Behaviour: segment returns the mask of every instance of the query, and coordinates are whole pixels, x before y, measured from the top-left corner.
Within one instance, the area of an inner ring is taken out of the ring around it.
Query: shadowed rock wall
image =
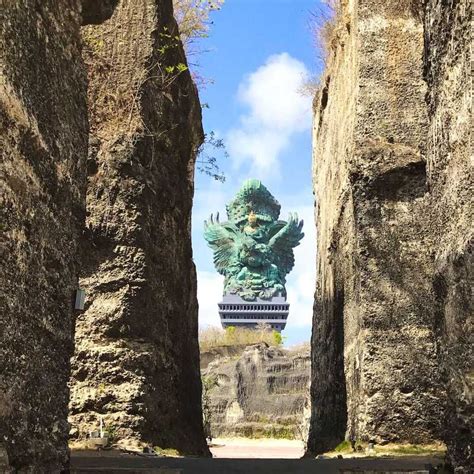
[[[135,446],[148,445],[175,448],[187,454],[208,454],[202,427],[197,320],[196,278],[192,255],[190,234],[195,154],[203,138],[200,105],[196,89],[189,73],[173,16],[171,0],[121,0],[111,19],[102,25],[83,28],[84,56],[88,68],[91,133],[88,163],[87,227],[82,246],[84,265],[81,284],[86,290],[86,310],[77,318],[75,355],[72,361],[73,370],[70,411],[73,437],[80,440],[97,427],[101,416],[119,445]]]
[[[85,172],[88,130],[86,99],[86,77],[81,57],[79,28],[82,22],[79,2],[66,0],[43,1],[24,0],[15,2],[2,2],[0,14],[0,108],[1,188],[0,201],[1,217],[0,336],[0,440],[4,443],[12,468],[26,470],[33,467],[36,472],[59,472],[67,463],[67,408],[69,392],[67,386],[70,370],[69,359],[73,349],[73,306],[78,274],[78,239],[85,219]],[[96,14],[95,22],[103,21],[104,17]]]
[[[428,181],[431,194],[431,227],[436,234],[436,244],[433,249],[435,261],[433,280],[438,308],[434,322],[438,341],[439,357],[445,383],[448,389],[449,403],[446,414],[443,434],[453,463],[459,472],[473,472],[472,447],[473,405],[472,366],[474,358],[473,323],[474,310],[472,289],[474,285],[473,231],[474,213],[473,191],[474,187],[471,135],[472,120],[471,53],[471,31],[472,3],[467,1],[445,2],[431,0],[426,3],[425,22],[425,72],[428,89],[427,99],[429,118],[427,161]]]
[[[433,327],[434,307],[432,244],[433,235],[426,231],[428,225],[424,217],[427,213],[426,148],[428,121],[425,102],[426,86],[423,80],[423,26],[417,2],[361,0],[343,2],[337,17],[323,85],[314,102],[314,184],[318,238],[318,273],[313,326],[312,419],[308,446],[309,452],[318,453],[333,448],[346,437],[380,443],[392,441],[417,443],[428,442],[439,437],[444,395],[439,376]]]

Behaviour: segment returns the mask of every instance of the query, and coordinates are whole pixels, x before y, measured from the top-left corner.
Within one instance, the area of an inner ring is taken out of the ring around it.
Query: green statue
[[[214,253],[214,263],[218,272],[225,276],[224,287],[224,294],[235,294],[247,301],[253,301],[259,298],[268,300],[275,296],[286,296],[286,276],[294,266],[293,248],[297,246],[304,235],[302,231],[303,221],[298,221],[297,214],[290,214],[287,222],[278,220],[281,206],[262,183],[258,180],[252,179],[244,182],[235,199],[226,206],[228,221],[220,224],[218,213],[215,222],[211,214],[210,220],[205,222],[204,236]]]

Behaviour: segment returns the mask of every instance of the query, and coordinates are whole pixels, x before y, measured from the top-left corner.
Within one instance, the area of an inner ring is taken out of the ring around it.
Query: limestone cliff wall
[[[472,456],[473,398],[472,374],[474,357],[473,350],[473,318],[474,312],[472,291],[474,280],[473,238],[474,206],[473,198],[474,180],[471,135],[472,120],[471,33],[472,3],[467,1],[445,2],[431,0],[426,3],[425,22],[425,76],[428,88],[427,101],[429,120],[427,151],[428,184],[431,196],[431,229],[436,233],[436,244],[433,249],[434,259],[433,285],[435,289],[437,305],[434,323],[438,342],[440,365],[443,375],[443,383],[448,387],[449,403],[444,420],[444,435],[452,461],[459,472],[473,472],[474,468]]]
[[[332,448],[345,437],[380,442],[396,441],[419,443],[439,438],[444,396],[439,376],[433,327],[434,305],[432,246],[432,235],[425,230],[428,196],[426,169],[426,151],[428,119],[424,98],[427,90],[423,77],[423,24],[418,2],[353,0],[342,2],[336,21],[331,50],[322,87],[314,102],[314,184],[318,238],[318,272],[313,328],[312,419],[308,450],[316,453]]]
[[[240,354],[218,356],[214,350],[214,358],[203,370],[203,377],[213,378],[218,384],[208,392],[211,420],[211,432],[214,437],[222,436],[274,437],[304,439],[308,420],[310,364],[309,350],[291,351],[267,346],[264,342],[243,349]]]
[[[12,468],[42,472],[58,472],[67,465],[67,440],[69,428],[67,422],[69,362],[73,347],[73,313],[74,293],[78,286],[78,242],[85,218],[85,177],[88,131],[86,99],[86,76],[81,57],[80,24],[90,20],[81,17],[81,3],[71,0],[2,2],[0,10],[0,116],[1,180],[0,203],[1,238],[0,315],[0,441],[4,443]],[[87,7],[83,13],[97,23],[105,19],[107,12],[88,12]]]
[[[200,103],[189,72],[173,16],[171,0],[121,0],[110,20],[101,25],[84,27],[83,32],[85,60],[88,68],[91,134],[87,171],[87,228],[82,242],[83,268],[81,284],[86,290],[86,310],[77,319],[70,411],[73,439],[82,439],[103,420],[107,428],[113,431],[118,444],[170,447],[192,454],[208,454],[202,429],[197,321],[196,278],[192,255],[190,232],[195,154],[203,138]]]

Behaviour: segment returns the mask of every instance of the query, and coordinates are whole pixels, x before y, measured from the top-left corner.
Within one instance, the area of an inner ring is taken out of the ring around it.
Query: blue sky
[[[222,278],[215,270],[212,263],[212,253],[203,239],[203,221],[212,213],[218,212],[225,217],[225,205],[235,194],[246,178],[259,178],[279,201],[282,207],[281,219],[286,220],[289,212],[297,212],[305,221],[305,237],[300,246],[295,249],[296,264],[288,279],[287,288],[290,314],[284,334],[287,346],[309,340],[311,333],[312,308],[315,277],[315,235],[311,181],[311,97],[300,94],[299,89],[305,77],[317,75],[317,57],[308,25],[309,13],[319,5],[316,0],[226,0],[221,10],[213,14],[210,35],[200,46],[209,51],[199,57],[201,75],[215,81],[200,91],[201,102],[209,104],[209,108],[202,110],[205,132],[214,131],[226,144],[229,157],[219,163],[227,178],[225,183],[217,182],[197,172],[193,219],[193,251],[198,273],[199,322],[201,327],[208,325],[220,326],[216,303],[222,298]]]

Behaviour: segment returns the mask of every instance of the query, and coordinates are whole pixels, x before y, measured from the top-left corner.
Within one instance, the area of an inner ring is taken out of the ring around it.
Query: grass
[[[347,440],[343,440],[334,450],[334,451],[339,453],[341,452],[352,451],[351,445],[349,441]]]
[[[277,439],[296,439],[294,430],[286,426],[267,425],[262,427],[247,427],[241,431],[243,432],[238,434],[247,438],[258,439],[264,438]]]
[[[278,332],[270,330],[269,327],[262,325],[262,328],[252,329],[236,327],[228,327],[225,331],[217,327],[210,326],[199,331],[199,341],[201,352],[207,351],[217,347],[230,346],[250,345],[264,342],[271,346],[281,346],[281,336]]]
[[[157,454],[170,457],[179,457],[180,455],[179,451],[173,448],[162,448],[158,446],[155,446],[153,449]]]
[[[384,446],[376,446],[376,451],[382,453],[404,455],[444,455],[446,449],[443,444],[439,443],[439,444],[418,445],[416,444],[391,444]]]
[[[445,456],[446,449],[445,445],[441,443],[423,444],[406,444],[390,443],[385,445],[375,445],[372,456],[406,456],[421,455],[441,457]],[[360,448],[354,453],[349,440],[344,440],[332,451],[326,454],[337,455],[342,453],[366,456],[367,443],[357,442],[356,446]]]

